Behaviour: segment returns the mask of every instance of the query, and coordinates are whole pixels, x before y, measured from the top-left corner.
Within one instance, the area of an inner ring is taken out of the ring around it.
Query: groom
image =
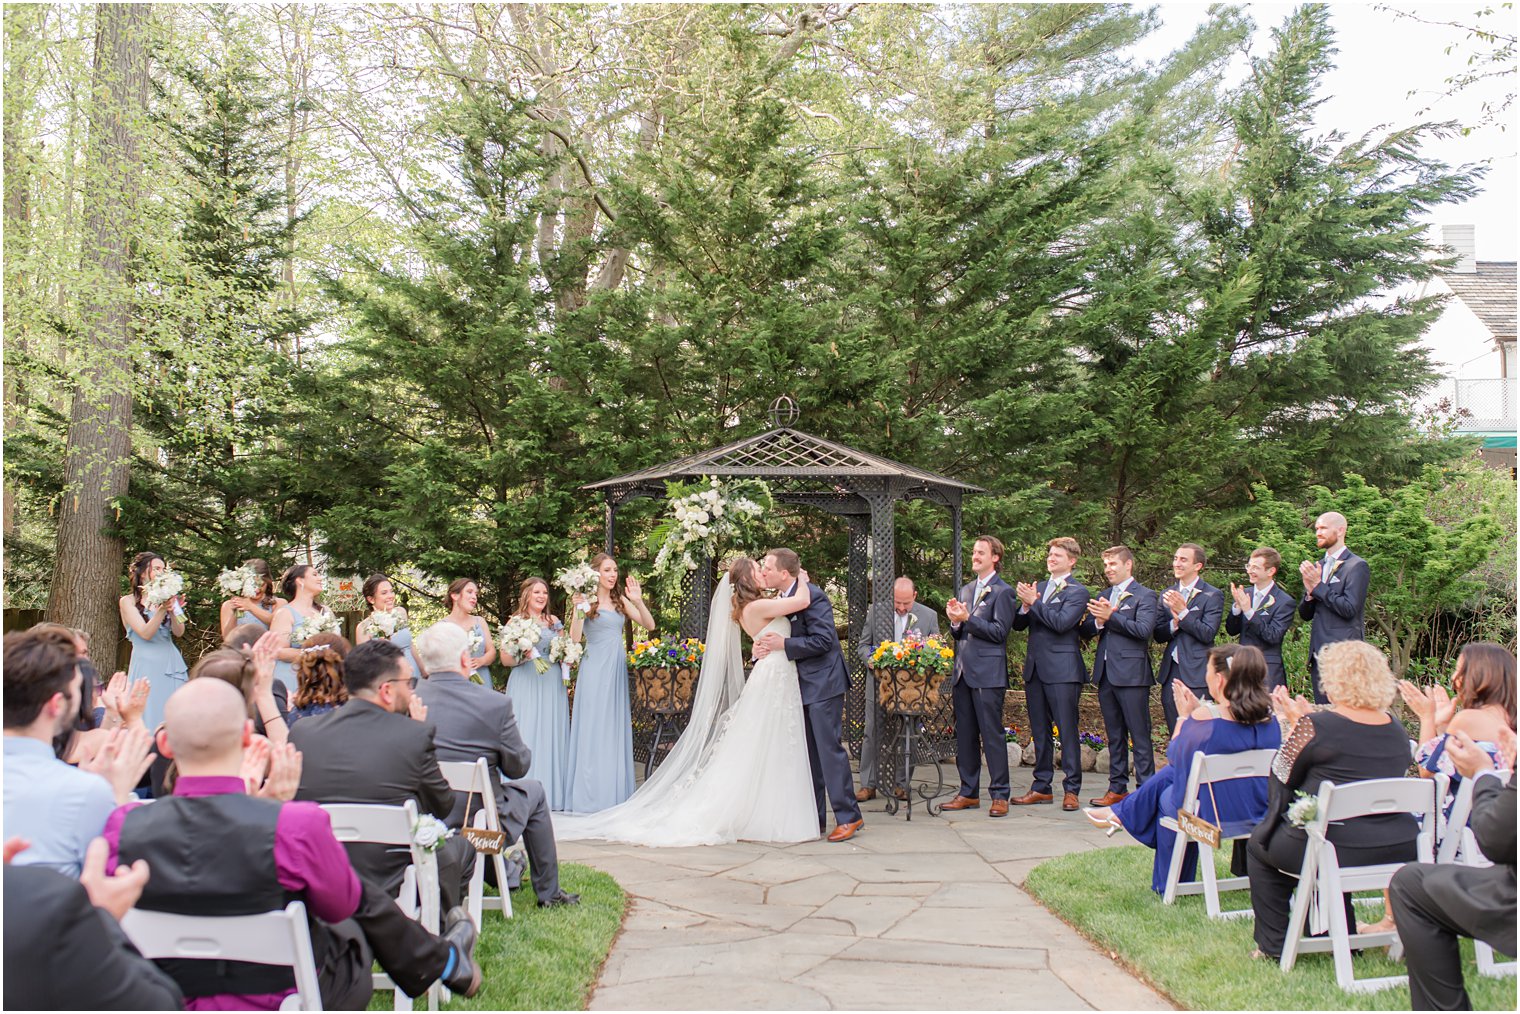
[[[806,739],[817,804],[820,832],[825,828],[825,789],[834,809],[837,827],[827,836],[830,842],[848,841],[863,825],[847,754],[842,744],[844,696],[848,686],[847,672],[830,601],[820,587],[810,584],[811,602],[805,610],[792,616],[792,636],[784,639],[774,631],[762,634],[755,642],[755,657],[761,658],[773,651],[783,651],[797,666],[803,708]],[[760,572],[760,584],[788,598],[795,592],[801,564],[795,551],[780,547],[765,555]]]

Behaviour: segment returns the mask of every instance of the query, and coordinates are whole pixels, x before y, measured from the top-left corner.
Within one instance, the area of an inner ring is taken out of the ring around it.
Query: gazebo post
[[[609,491],[606,497],[605,516],[605,534],[604,551],[609,555],[614,555],[615,526],[616,504],[613,493]]]
[[[963,580],[962,573],[962,509],[958,497],[956,502],[952,506],[952,563],[953,583],[951,591],[952,595],[959,595]]]

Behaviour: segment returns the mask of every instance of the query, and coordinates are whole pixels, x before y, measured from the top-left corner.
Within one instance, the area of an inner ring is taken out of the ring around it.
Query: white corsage
[[[444,822],[431,815],[422,815],[412,830],[412,838],[414,845],[426,852],[435,852],[442,847],[443,842],[454,833]]]

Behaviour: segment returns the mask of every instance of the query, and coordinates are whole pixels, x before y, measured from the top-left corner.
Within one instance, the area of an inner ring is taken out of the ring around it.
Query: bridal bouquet
[[[225,596],[252,598],[258,595],[262,585],[262,579],[252,567],[245,565],[236,568],[223,570],[219,573],[217,580],[219,588]]]
[[[369,627],[372,636],[384,639],[388,639],[399,631],[408,629],[409,624],[404,612],[397,607],[390,610],[374,610],[368,619]]]
[[[652,575],[670,587],[670,597],[680,599],[680,575],[698,568],[698,555],[708,558],[716,557],[719,542],[744,544],[754,541],[760,533],[760,520],[773,506],[769,487],[760,480],[721,480],[715,477],[708,477],[694,484],[667,483],[671,514],[652,533],[650,545],[657,548]]]
[[[571,602],[576,595],[584,596],[584,601],[575,607],[582,614],[588,610],[590,600],[597,594],[599,578],[598,574],[585,559],[583,551],[581,560],[573,566],[559,573],[554,582],[566,592],[567,597]]]
[[[538,654],[536,646],[544,630],[539,622],[527,616],[513,616],[499,628],[497,642],[501,652],[515,657],[520,662],[532,659],[537,673],[548,672],[549,662]]]
[[[159,576],[146,584],[143,588],[143,600],[150,610],[155,609],[178,596],[182,593],[184,586],[183,578],[176,572],[166,567]]]
[[[582,644],[569,638],[567,634],[561,633],[552,639],[549,651],[549,657],[552,662],[560,663],[562,679],[565,686],[569,687],[572,681],[571,671],[579,664],[584,650]]]
[[[295,648],[303,647],[305,641],[316,635],[324,633],[342,634],[342,623],[333,612],[325,607],[321,607],[318,611],[307,616],[292,629],[290,645]]]
[[[930,675],[944,675],[950,672],[954,654],[953,650],[936,635],[923,640],[905,638],[902,642],[888,640],[881,643],[872,654],[870,664],[873,669],[904,670]]]

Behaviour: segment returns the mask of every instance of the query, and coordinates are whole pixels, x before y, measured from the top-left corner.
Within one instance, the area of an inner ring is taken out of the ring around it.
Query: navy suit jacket
[[[1298,604],[1299,616],[1311,622],[1310,655],[1313,660],[1324,645],[1343,641],[1364,639],[1364,608],[1370,581],[1370,571],[1367,562],[1347,549],[1329,581],[1323,581]]]
[[[1023,673],[1025,683],[1036,681],[1047,684],[1080,683],[1087,681],[1087,672],[1080,650],[1080,627],[1091,597],[1089,590],[1072,576],[1068,576],[1064,587],[1044,602],[1045,592],[1050,583],[1049,579],[1037,583],[1038,598],[1028,607],[1015,612],[1013,623],[1014,630],[1029,630],[1028,644]]]
[[[972,599],[976,585],[974,579],[962,588],[958,597],[970,610],[970,615],[964,623],[951,625],[951,634],[956,644],[951,683],[964,680],[969,687],[981,689],[1008,688],[1007,639],[1012,627],[1018,603],[1012,588],[994,571],[987,585],[982,599],[973,606]]]
[[[1223,596],[1219,590],[1200,578],[1196,583],[1194,596],[1190,603],[1190,610],[1180,623],[1175,635],[1170,628],[1173,615],[1164,602],[1160,603],[1154,629],[1154,639],[1164,646],[1160,672],[1161,683],[1175,677],[1193,690],[1206,689],[1207,652],[1217,637],[1224,613]],[[1175,662],[1171,654],[1175,646],[1179,658]],[[1180,590],[1179,585],[1174,584],[1167,590]]]
[[[835,623],[834,613],[829,599],[819,586],[809,583],[811,598],[807,608],[790,616],[792,635],[784,640],[785,656],[796,662],[803,705],[813,704],[843,695],[848,687],[848,674]]]
[[[1160,604],[1157,594],[1137,581],[1131,581],[1117,607],[1100,630],[1095,619],[1089,612],[1083,619],[1081,631],[1085,637],[1098,637],[1092,674],[1093,683],[1100,684],[1106,679],[1113,687],[1148,687],[1154,682],[1154,676],[1149,649]],[[1106,588],[1101,597],[1107,598],[1109,593]]]
[[[1281,645],[1291,625],[1298,604],[1296,599],[1279,584],[1274,583],[1262,605],[1248,621],[1244,614],[1231,610],[1225,620],[1226,633],[1238,637],[1240,645],[1259,647],[1265,657],[1270,681],[1274,683],[1285,683],[1285,672],[1281,654]]]

